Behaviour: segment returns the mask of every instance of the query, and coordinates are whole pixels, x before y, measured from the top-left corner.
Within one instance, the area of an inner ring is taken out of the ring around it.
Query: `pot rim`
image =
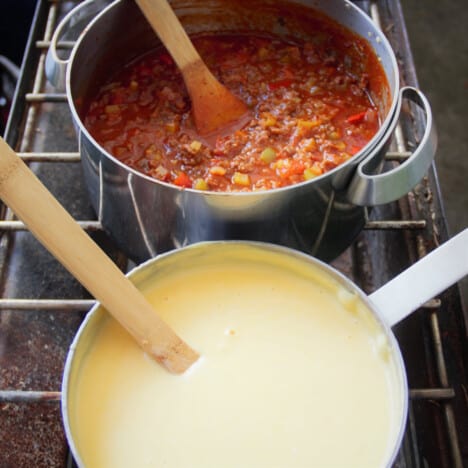
[[[398,342],[391,328],[383,318],[368,296],[352,281],[341,272],[324,262],[303,252],[285,246],[257,241],[224,240],[220,241],[205,241],[192,244],[185,247],[165,252],[142,263],[133,268],[127,275],[137,287],[142,285],[147,278],[146,273],[153,265],[169,260],[175,256],[180,257],[198,250],[215,249],[235,249],[239,247],[245,247],[298,260],[317,268],[336,281],[348,291],[357,295],[359,300],[365,305],[376,321],[389,342],[393,362],[398,381],[400,401],[396,402],[400,405],[399,427],[398,432],[394,437],[392,449],[388,451],[388,459],[385,466],[390,468],[398,455],[406,427],[406,422],[408,414],[409,394],[407,376],[404,362]],[[65,363],[61,391],[61,409],[66,437],[75,460],[80,467],[84,467],[72,433],[68,408],[68,400],[71,386],[70,381],[76,353],[85,334],[90,327],[102,320],[103,315],[107,313],[100,303],[96,302],[87,314],[80,326],[70,346]]]
[[[245,191],[205,191],[192,188],[179,187],[173,184],[159,180],[138,171],[128,166],[104,149],[92,136],[84,125],[77,111],[71,90],[71,76],[75,57],[88,32],[112,9],[117,7],[124,0],[114,0],[90,21],[84,32],[80,36],[72,50],[66,72],[66,79],[65,83],[67,100],[74,120],[78,125],[81,133],[106,157],[121,168],[147,181],[152,184],[161,185],[171,190],[188,192],[208,197],[224,197],[228,196],[245,197],[254,197],[291,191],[334,176],[347,168],[358,163],[372,153],[386,135],[392,122],[398,103],[398,92],[400,88],[399,70],[395,54],[388,40],[384,34],[367,14],[349,0],[336,0],[344,5],[344,9],[349,9],[369,26],[368,37],[364,36],[351,28],[340,23],[322,10],[319,5],[320,1],[311,2],[310,8],[318,10],[335,22],[359,36],[368,43],[380,61],[381,59],[370,39],[374,40],[376,46],[383,47],[391,64],[392,76],[384,72],[388,82],[391,99],[391,104],[386,115],[377,132],[372,138],[362,149],[346,162],[327,172],[312,179],[277,188],[244,192]],[[283,1],[304,5],[300,0],[285,0]],[[390,88],[393,79],[394,89]]]

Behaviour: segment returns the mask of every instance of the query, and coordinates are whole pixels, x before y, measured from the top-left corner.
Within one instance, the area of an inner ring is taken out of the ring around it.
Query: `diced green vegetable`
[[[250,178],[248,174],[243,173],[239,172],[235,172],[232,178],[232,182],[235,184],[245,186],[249,186],[250,184]]]
[[[312,167],[305,169],[303,174],[305,180],[309,180],[314,178],[320,175],[321,173],[321,172],[318,168]]]
[[[275,159],[277,154],[275,150],[269,146],[262,151],[260,158],[263,162],[267,163],[271,163]]]

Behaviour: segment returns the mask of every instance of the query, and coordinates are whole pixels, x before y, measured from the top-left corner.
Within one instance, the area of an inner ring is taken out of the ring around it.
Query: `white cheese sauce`
[[[192,265],[166,270],[144,291],[156,310],[203,357],[182,376],[172,375],[145,355],[114,320],[107,318],[98,329],[91,349],[80,364],[79,377],[69,400],[70,422],[78,450],[86,467],[287,467],[380,467],[386,462],[397,436],[402,409],[399,377],[386,336],[367,308],[358,298],[318,271],[310,273],[311,265],[290,268],[277,262],[270,263],[253,255],[249,261],[240,263],[234,258],[222,258],[207,265]]]

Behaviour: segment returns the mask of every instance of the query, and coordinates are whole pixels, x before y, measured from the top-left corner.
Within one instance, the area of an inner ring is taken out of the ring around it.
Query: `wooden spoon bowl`
[[[250,118],[248,109],[244,102],[233,94],[214,77],[196,50],[171,7],[166,0],[135,0],[150,24],[170,53],[181,72],[191,100],[193,116],[198,133],[206,139],[228,134],[245,125]]]

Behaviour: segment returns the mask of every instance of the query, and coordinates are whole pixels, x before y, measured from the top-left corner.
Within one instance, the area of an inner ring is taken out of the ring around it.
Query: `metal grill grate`
[[[2,279],[2,297],[0,301],[0,466],[68,466],[72,464],[63,433],[59,411],[60,383],[65,356],[72,338],[84,314],[93,303],[81,288],[42,248],[8,209],[4,209],[0,223],[0,263]],[[466,433],[467,409],[463,386],[466,382],[464,350],[466,343],[464,313],[456,287],[430,301],[418,312],[395,328],[407,366],[410,388],[410,414],[405,437],[396,467],[462,467],[467,456]],[[90,207],[80,178],[79,155],[65,96],[46,83],[43,64],[57,20],[78,1],[40,0],[38,4],[5,138],[79,222],[124,269],[128,268],[126,261],[107,237]],[[396,203],[374,209],[369,214],[365,229],[357,241],[333,264],[369,293],[447,238],[435,171],[431,169],[426,179],[412,192]],[[398,0],[377,2],[361,1],[355,2],[373,17],[387,35],[399,59],[402,82],[417,85],[403,18]],[[417,138],[421,123],[415,115],[399,125],[391,151],[387,155],[388,164],[399,164],[407,158],[412,144]],[[69,48],[74,44],[66,42],[61,47]]]

